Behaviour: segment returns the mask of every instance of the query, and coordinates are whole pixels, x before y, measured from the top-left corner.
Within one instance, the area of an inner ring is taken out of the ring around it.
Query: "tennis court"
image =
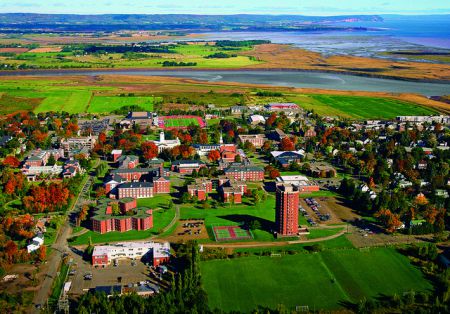
[[[244,229],[239,226],[213,226],[212,228],[215,240],[218,242],[240,240],[253,239],[253,235],[251,231],[249,230]]]

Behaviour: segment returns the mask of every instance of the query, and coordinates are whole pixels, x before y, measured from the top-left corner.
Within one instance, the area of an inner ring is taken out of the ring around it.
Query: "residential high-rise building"
[[[299,190],[297,186],[290,184],[279,184],[276,188],[276,215],[275,219],[276,227],[277,236],[281,236],[298,235],[298,224]]]

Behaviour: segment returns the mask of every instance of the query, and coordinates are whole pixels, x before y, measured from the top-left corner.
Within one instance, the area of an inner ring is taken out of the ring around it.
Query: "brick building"
[[[247,135],[239,135],[239,139],[241,143],[245,144],[245,142],[249,142],[255,146],[255,148],[260,149],[264,144],[264,143],[267,139],[264,134],[251,134]]]
[[[118,202],[107,199],[99,200],[97,205],[94,211],[94,215],[91,219],[91,227],[93,231],[98,232],[102,234],[113,231],[124,232],[132,230],[146,230],[153,227],[153,220],[152,209],[144,207],[136,207],[136,200],[131,198],[127,198]],[[114,207],[117,206],[118,212],[114,213]]]
[[[289,184],[278,184],[276,188],[276,209],[275,220],[277,236],[294,236],[298,234],[299,193],[298,189],[295,185]]]
[[[198,201],[206,200],[207,198],[207,194],[211,192],[212,192],[212,181],[203,179],[204,178],[199,178],[197,179],[196,179],[194,184],[188,185],[187,190],[190,196],[193,197],[197,197]]]
[[[153,178],[153,182],[127,182],[117,185],[117,195],[118,199],[126,198],[130,197],[135,198],[148,198],[152,197],[156,194],[170,193],[170,182],[168,178],[162,177],[157,178]]]
[[[190,174],[195,170],[198,172],[201,168],[206,167],[205,163],[199,160],[179,160],[173,162],[171,168],[172,171],[178,172],[182,174]]]
[[[113,260],[122,259],[135,259],[150,260],[155,267],[161,264],[166,263],[170,260],[170,246],[169,242],[157,243],[159,242],[127,242],[125,243],[118,243],[109,245],[95,246],[92,255],[92,264],[95,266],[102,266],[110,264]]]
[[[227,177],[232,178],[238,181],[264,181],[264,168],[248,164],[231,164],[228,168],[224,169],[224,172]]]

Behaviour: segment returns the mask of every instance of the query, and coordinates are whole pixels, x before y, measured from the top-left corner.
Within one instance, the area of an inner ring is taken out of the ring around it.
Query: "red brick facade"
[[[292,185],[283,184],[277,186],[276,191],[276,215],[275,220],[277,233],[282,236],[297,235],[298,233],[299,192],[297,188]]]

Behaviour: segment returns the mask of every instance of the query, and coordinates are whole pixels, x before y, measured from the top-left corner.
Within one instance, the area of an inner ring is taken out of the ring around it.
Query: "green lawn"
[[[97,113],[110,112],[121,108],[121,107],[134,105],[142,107],[146,111],[153,111],[154,100],[159,100],[162,98],[156,97],[130,97],[108,96],[94,96],[90,103],[87,111],[91,113]]]
[[[336,95],[309,95],[310,101],[301,104],[307,109],[312,109],[317,113],[323,115],[336,115],[359,119],[373,119],[377,118],[392,119],[400,115],[430,115],[438,113],[438,112],[430,108],[420,106],[416,104],[404,101],[386,98],[376,97],[350,96]]]
[[[261,225],[261,229],[253,230],[252,231],[256,240],[261,241],[272,241],[274,238],[270,231],[275,226],[273,226],[275,219],[275,197],[270,196],[264,201],[255,205],[238,204],[234,205],[226,205],[222,207],[206,209],[201,209],[190,206],[181,208],[181,219],[205,219],[205,224],[208,229],[212,225],[238,225],[244,222],[249,222],[253,220],[258,220]]]
[[[175,209],[173,208],[169,210],[161,210],[153,211],[153,219],[154,225],[151,229],[143,231],[139,231],[133,230],[126,232],[121,233],[116,231],[103,234],[97,233],[98,232],[89,231],[77,237],[76,237],[74,241],[70,242],[71,245],[84,245],[89,243],[89,238],[91,238],[93,243],[102,243],[122,241],[126,241],[146,239],[161,232],[161,229],[167,226],[172,221],[175,216]]]
[[[225,260],[214,260],[200,263],[204,287],[208,295],[210,306],[226,311],[239,311],[248,312],[260,305],[276,308],[278,304],[283,304],[290,308],[300,305],[308,305],[310,310],[316,309],[341,309],[341,303],[346,301],[355,302],[364,297],[375,297],[381,294],[403,293],[412,289],[416,291],[429,290],[433,287],[425,280],[421,272],[409,263],[408,259],[391,248],[376,248],[364,253],[356,249],[340,250],[328,250],[315,254],[302,253],[294,255],[285,255],[281,257],[250,257]]]
[[[337,228],[321,229],[309,228],[310,234],[306,236],[309,239],[314,239],[326,237],[331,236],[338,233],[344,229],[344,225],[342,228]]]

